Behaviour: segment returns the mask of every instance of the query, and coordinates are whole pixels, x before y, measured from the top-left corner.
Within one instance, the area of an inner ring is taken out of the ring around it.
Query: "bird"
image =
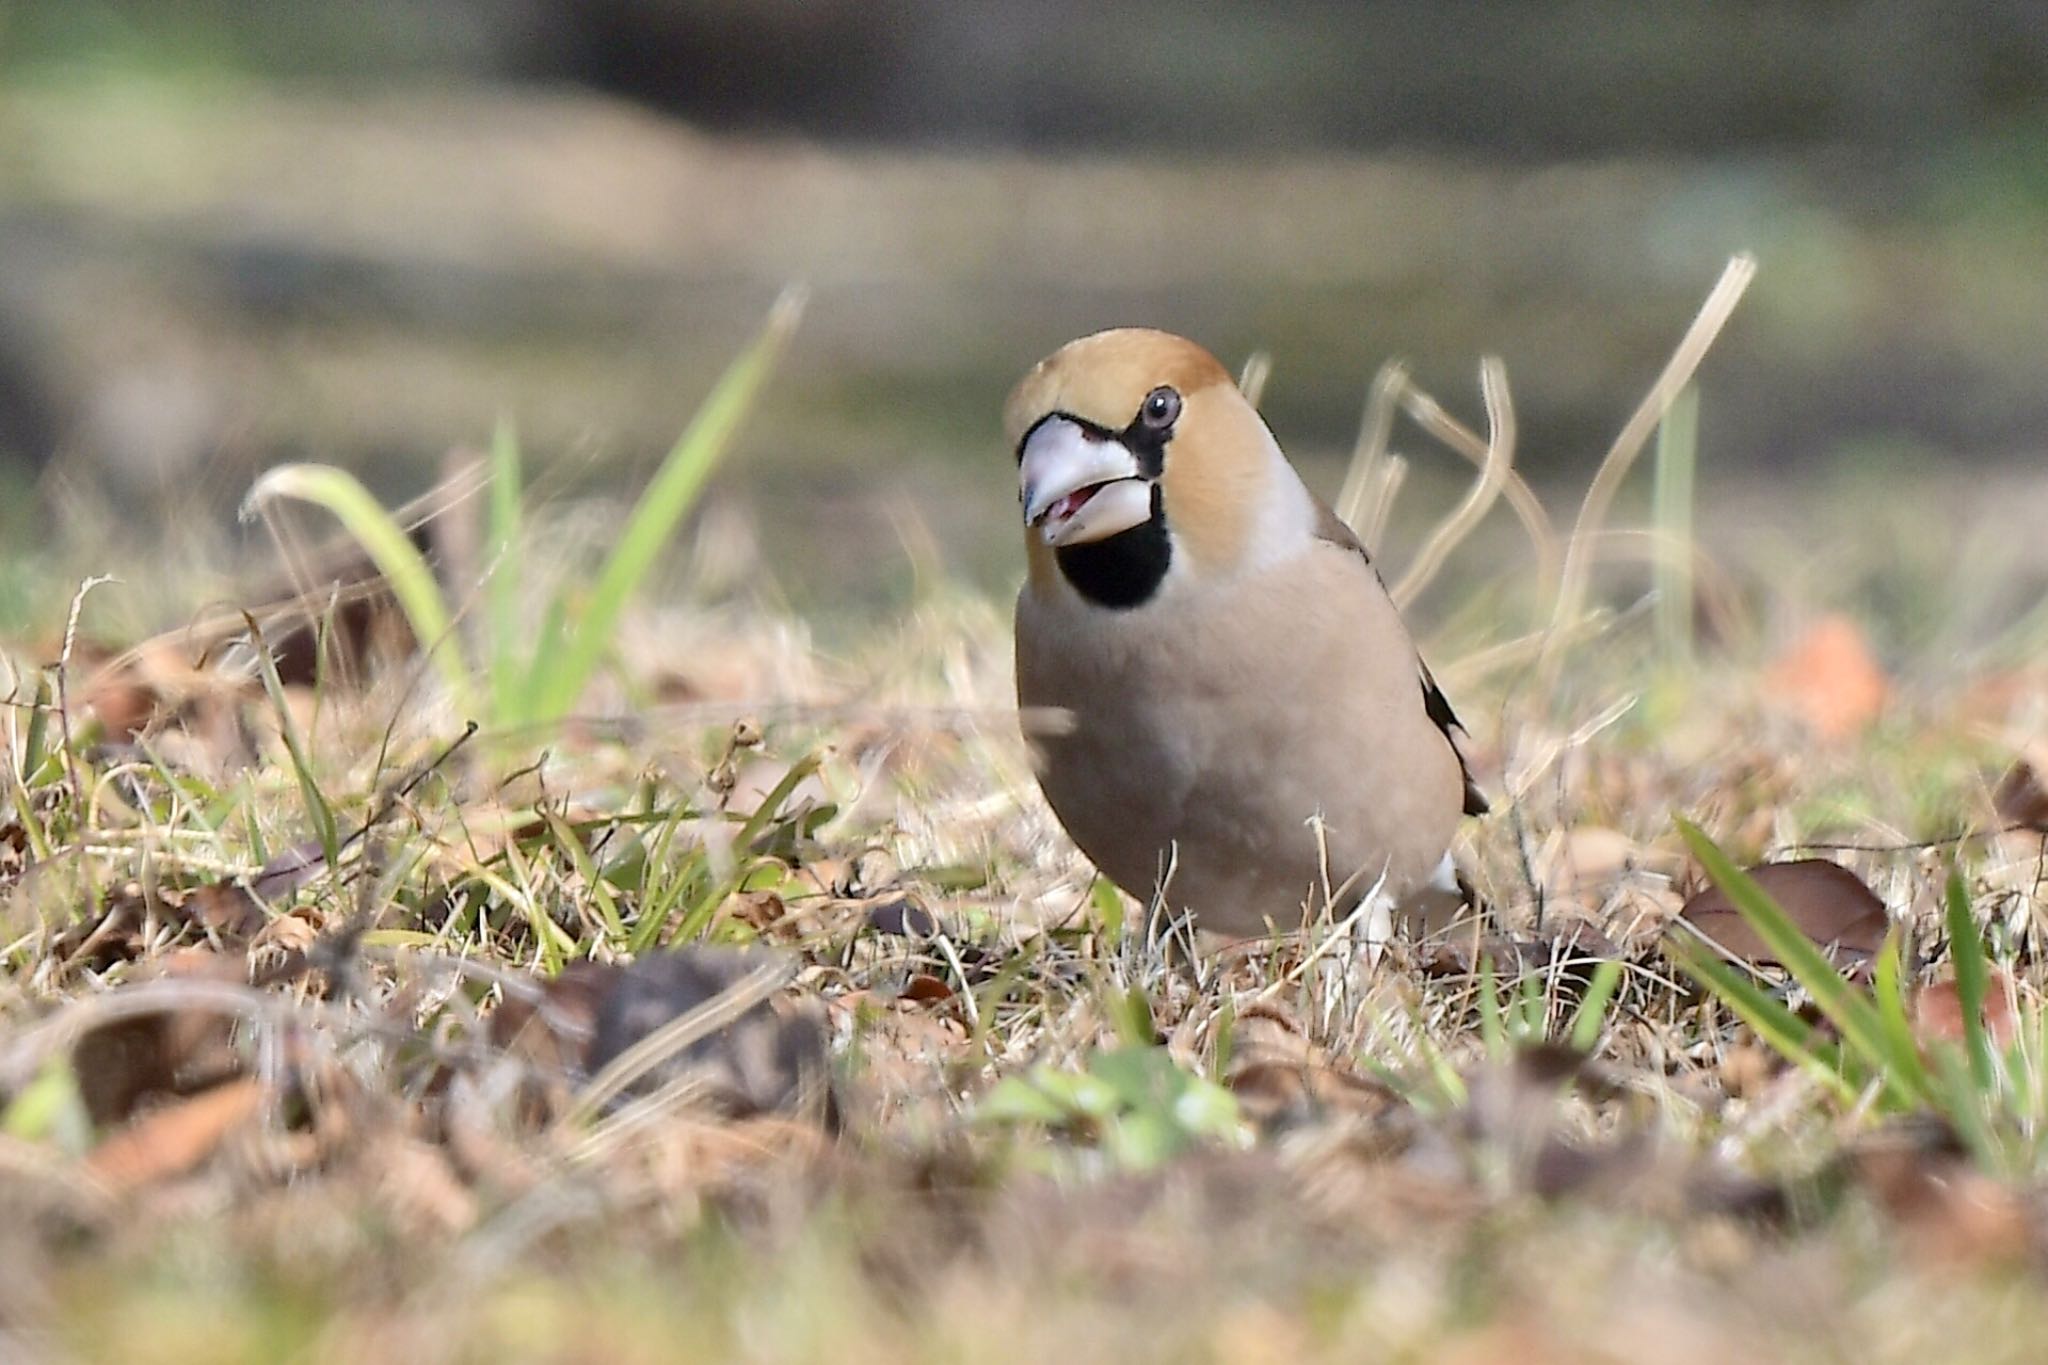
[[[1118,327],[1073,340],[1032,367],[1008,396],[1002,422],[1016,459],[1028,568],[1015,605],[1015,682],[1021,715],[1053,718],[1025,729],[1038,784],[1061,825],[1098,871],[1125,891],[1230,939],[1297,928],[1325,900],[1345,914],[1375,897],[1382,927],[1441,925],[1447,905],[1466,896],[1448,849],[1462,819],[1488,810],[1458,739],[1465,731],[1422,660],[1368,551],[1334,511],[1309,490],[1231,374],[1201,345],[1162,330]]]

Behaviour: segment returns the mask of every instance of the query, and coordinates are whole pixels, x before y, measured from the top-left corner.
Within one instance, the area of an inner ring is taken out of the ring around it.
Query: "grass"
[[[587,645],[562,652],[549,570],[620,561],[574,540],[575,519],[517,496],[509,441],[494,455],[484,639],[455,648],[463,609],[430,574],[393,609],[461,666],[427,689],[416,653],[290,677],[262,652],[141,647],[108,661],[83,646],[119,584],[80,598],[84,627],[62,670],[14,650],[0,798],[0,1191],[6,1345],[52,1359],[1396,1359],[2020,1357],[2048,1324],[2040,1300],[2041,835],[2007,826],[1988,795],[2048,694],[2039,669],[1894,656],[1891,708],[1853,735],[1814,736],[1761,645],[1628,601],[1602,552],[1618,470],[1564,547],[1518,501],[1505,379],[1487,370],[1488,436],[1464,432],[1397,373],[1383,383],[1386,427],[1405,412],[1480,471],[1453,530],[1501,494],[1527,543],[1429,657],[1468,720],[1497,813],[1461,834],[1460,858],[1498,920],[1483,942],[1397,945],[1373,966],[1352,960],[1325,912],[1298,934],[1190,957],[1090,874],[1039,803],[1013,730],[1004,607],[931,575],[912,609],[828,657],[790,623],[637,592],[644,565],[586,600]],[[755,985],[818,1020],[834,1057],[842,1126],[722,1110],[697,1098],[618,1106],[624,1072],[584,1076],[490,1038],[491,1019],[570,967],[705,942],[769,945],[790,956],[792,982]],[[1870,981],[1840,973],[1744,881],[1742,862],[1822,850],[1872,883],[1897,928]],[[1673,919],[1686,892],[1711,877],[1789,965],[1755,974],[1693,949]],[[1691,440],[1667,435],[1652,525],[1695,562]],[[1423,570],[1389,577],[1416,596],[1461,532],[1424,538]],[[147,689],[158,714],[135,731],[117,721],[123,686]],[[1922,1011],[1952,981],[1960,1036],[1933,1033]],[[1551,950],[1584,924],[1613,942],[1591,961]],[[1375,516],[1398,515],[1399,479],[1358,481]],[[318,596],[304,605],[339,640],[342,608]],[[260,612],[240,632],[280,639],[288,618]]]
[[[243,519],[255,518],[280,498],[310,503],[330,512],[356,542],[389,587],[415,640],[421,642],[457,708],[494,729],[553,726],[567,714],[613,649],[623,610],[657,563],[719,462],[793,332],[803,309],[800,291],[791,290],[775,305],[763,330],[727,370],[645,488],[584,592],[558,590],[542,612],[538,639],[520,648],[524,598],[537,587],[521,570],[529,550],[521,533],[523,482],[517,437],[502,423],[491,446],[484,596],[489,638],[476,659],[462,659],[454,611],[434,573],[397,518],[383,508],[351,473],[329,466],[295,464],[271,469],[259,479],[244,502]],[[472,681],[480,672],[487,686],[479,696]]]

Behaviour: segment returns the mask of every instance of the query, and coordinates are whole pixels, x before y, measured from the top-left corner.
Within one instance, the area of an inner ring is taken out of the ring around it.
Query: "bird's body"
[[[1101,871],[1126,890],[1147,899],[1163,884],[1170,907],[1191,910],[1201,927],[1238,935],[1291,926],[1331,892],[1341,909],[1377,886],[1395,904],[1423,895],[1440,869],[1461,813],[1484,808],[1448,732],[1454,724],[1363,548],[1302,483],[1225,370],[1197,346],[1162,333],[1126,330],[1081,339],[1039,365],[1013,395],[1008,416],[1025,490],[1031,570],[1017,604],[1017,685],[1022,706],[1059,709],[1069,720],[1032,735],[1042,788],[1065,828]]]

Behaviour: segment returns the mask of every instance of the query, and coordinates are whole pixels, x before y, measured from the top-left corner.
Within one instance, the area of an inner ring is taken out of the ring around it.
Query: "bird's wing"
[[[1473,777],[1468,762],[1457,740],[1457,733],[1467,733],[1426,665],[1418,656],[1417,663],[1426,714],[1444,735],[1457,759],[1464,785],[1463,812],[1469,816],[1483,815],[1491,808]],[[1385,583],[1365,546],[1331,507],[1320,506],[1316,537],[1353,551],[1370,567],[1384,590]]]

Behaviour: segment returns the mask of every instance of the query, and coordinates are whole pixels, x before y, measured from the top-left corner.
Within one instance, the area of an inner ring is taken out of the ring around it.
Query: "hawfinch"
[[[1459,723],[1422,662],[1368,553],[1333,511],[1309,492],[1227,370],[1200,346],[1161,331],[1119,328],[1075,340],[1032,368],[1007,399],[1004,429],[1017,457],[1029,568],[1016,608],[1016,682],[1022,708],[1058,708],[1071,719],[1029,735],[1042,790],[1081,851],[1120,888],[1229,936],[1292,928],[1328,893],[1342,912],[1372,893],[1410,920],[1432,918],[1457,885],[1446,850],[1461,816],[1487,809],[1452,736]]]

